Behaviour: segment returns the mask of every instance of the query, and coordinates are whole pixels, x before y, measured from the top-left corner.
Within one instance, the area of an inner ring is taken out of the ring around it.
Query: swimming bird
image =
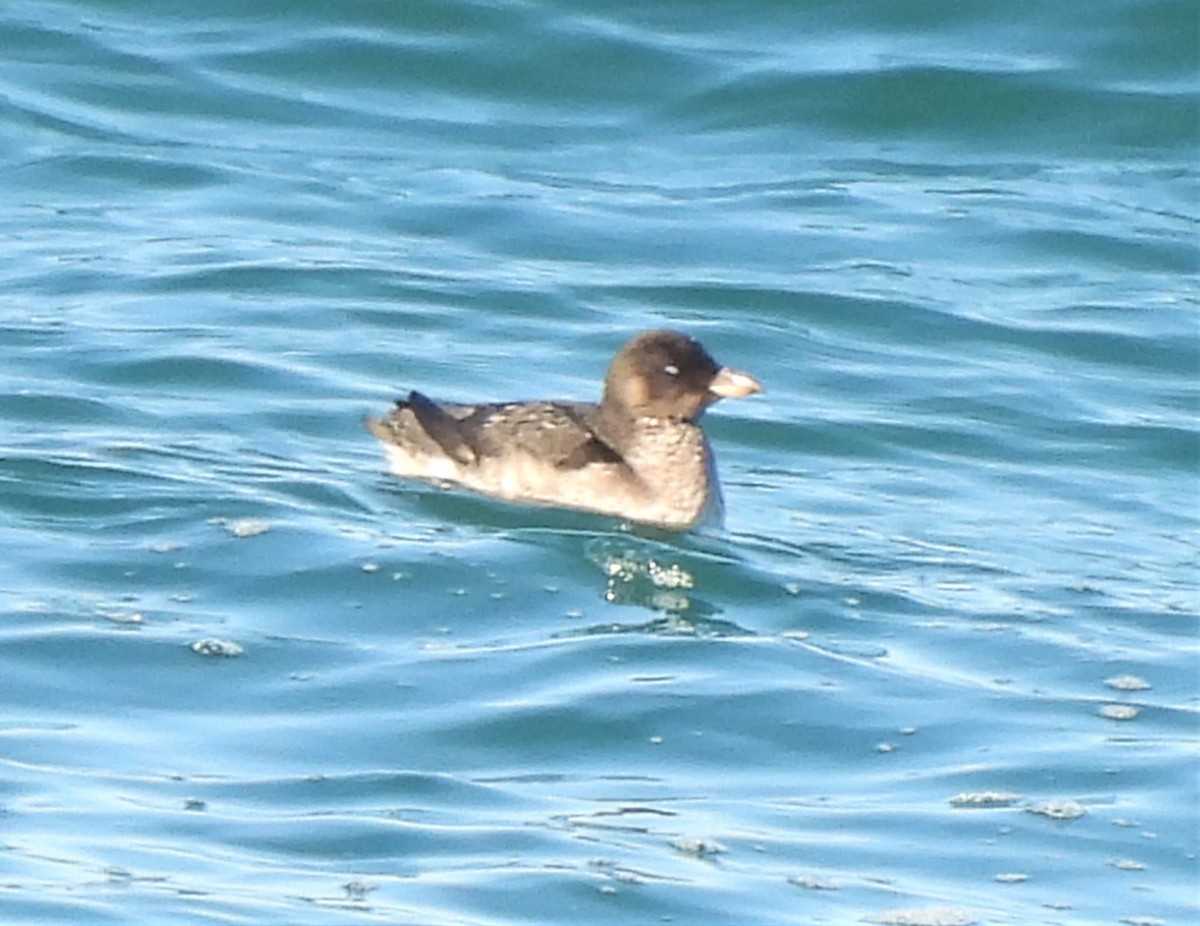
[[[469,404],[437,403],[414,390],[383,417],[366,419],[366,428],[383,443],[393,473],[401,477],[448,483],[506,500],[584,510],[678,531],[722,519],[723,503],[711,447],[698,422],[706,408],[721,398],[742,397],[763,391],[759,382],[750,375],[719,365],[695,339],[677,331],[653,330],[639,333],[616,354],[607,371],[601,402],[545,401]]]

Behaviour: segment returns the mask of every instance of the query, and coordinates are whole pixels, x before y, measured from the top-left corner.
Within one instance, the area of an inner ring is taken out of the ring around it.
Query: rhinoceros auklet
[[[591,511],[679,531],[722,517],[723,505],[711,447],[697,422],[707,407],[722,398],[745,396],[762,391],[762,386],[747,374],[719,366],[696,340],[675,331],[653,330],[638,334],[616,354],[608,370],[601,403],[542,401],[469,405],[436,403],[415,390],[382,418],[367,418],[366,428],[383,443],[395,475],[455,484],[501,499]]]

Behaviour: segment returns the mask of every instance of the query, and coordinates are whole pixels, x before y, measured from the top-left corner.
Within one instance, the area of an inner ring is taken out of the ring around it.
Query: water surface
[[[15,0],[0,17],[0,648],[0,899],[7,922],[1186,924],[1197,920],[1198,397],[1196,13],[1188,3],[1112,0],[1087,7],[969,3],[518,3],[164,4]],[[583,514],[530,509],[394,481],[359,421],[411,387],[443,399],[593,398],[612,352],[637,329],[682,327],[769,390],[709,413],[728,505],[726,529],[675,538]]]

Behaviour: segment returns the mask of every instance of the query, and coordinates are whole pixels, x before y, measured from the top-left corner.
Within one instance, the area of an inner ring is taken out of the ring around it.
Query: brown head
[[[652,330],[638,334],[618,352],[611,364],[605,382],[603,406],[618,408],[636,417],[652,417],[696,421],[708,406],[722,398],[745,396],[762,391],[762,386],[749,375],[719,365],[697,341],[681,333],[667,330]]]

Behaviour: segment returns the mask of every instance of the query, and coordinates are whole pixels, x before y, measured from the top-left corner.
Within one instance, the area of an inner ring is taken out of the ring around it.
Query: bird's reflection
[[[717,618],[722,610],[698,592],[704,577],[713,571],[704,557],[672,545],[655,543],[641,538],[594,538],[586,547],[587,558],[600,569],[604,578],[603,599],[613,605],[646,609],[660,615],[648,622],[630,623],[620,622],[603,624],[592,628],[592,632],[648,632],[698,636],[746,635],[747,631],[733,623]]]

